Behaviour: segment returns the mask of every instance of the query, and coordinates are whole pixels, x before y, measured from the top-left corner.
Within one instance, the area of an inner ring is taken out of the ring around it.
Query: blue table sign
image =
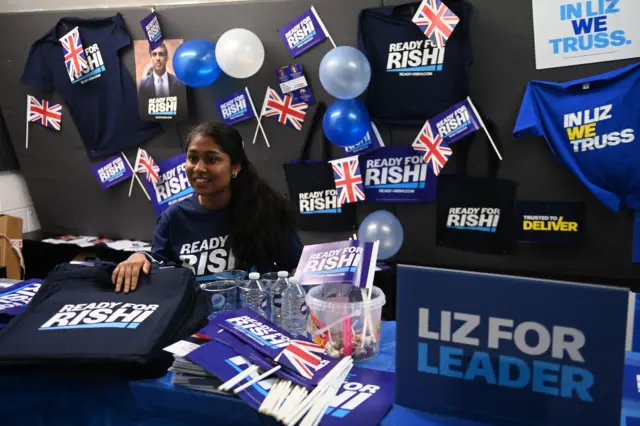
[[[620,424],[628,302],[630,293],[627,289],[499,275],[399,265],[397,287],[397,313],[396,404],[414,409],[488,422],[493,425],[598,426]]]

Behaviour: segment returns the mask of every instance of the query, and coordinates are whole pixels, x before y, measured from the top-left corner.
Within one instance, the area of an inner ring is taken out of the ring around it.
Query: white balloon
[[[263,45],[261,41],[255,33],[243,28],[235,28],[224,32],[217,42],[215,53],[218,64],[224,73],[234,78],[243,79],[251,76],[258,72],[264,61],[265,53]]]

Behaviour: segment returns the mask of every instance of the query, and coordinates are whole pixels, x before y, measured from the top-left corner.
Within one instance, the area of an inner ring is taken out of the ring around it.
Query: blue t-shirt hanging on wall
[[[564,83],[533,81],[528,84],[514,131],[515,136],[543,136],[558,159],[574,173],[602,203],[615,212],[626,206],[636,211],[633,262],[640,262],[640,141],[638,135],[640,124],[640,62],[614,71],[587,78]]]
[[[22,76],[21,83],[48,91],[57,88],[63,98],[84,142],[87,154],[92,159],[111,155],[124,149],[134,147],[160,133],[162,129],[158,124],[144,122],[139,119],[137,93],[135,83],[120,60],[119,53],[121,49],[131,44],[131,39],[127,31],[121,13],[112,17],[91,19],[63,18],[48,32],[40,39],[33,43]],[[80,39],[89,68],[72,82],[66,68],[62,44],[58,40],[76,27],[79,28]]]
[[[164,212],[158,220],[152,242],[152,256],[155,260],[172,262],[187,265],[192,269],[198,281],[212,280],[215,273],[226,270],[235,269],[236,263],[231,248],[229,232],[229,210],[225,208],[216,210],[209,210],[201,206],[197,194],[172,206]],[[290,235],[283,236],[278,252],[278,257],[272,261],[281,269],[289,271],[296,268],[302,251],[302,245],[296,232],[291,230]],[[255,265],[255,269],[261,272],[268,272],[273,269],[273,265]]]
[[[369,60],[371,67],[371,81],[366,94],[365,103],[373,119],[387,124],[410,125],[422,125],[426,119],[433,117],[468,96],[468,78],[467,67],[473,62],[469,37],[469,28],[470,6],[461,0],[443,0],[448,8],[459,17],[460,21],[442,50],[432,43],[411,19],[420,3],[409,3],[399,6],[389,6],[365,9],[360,13],[358,27],[358,44]]]

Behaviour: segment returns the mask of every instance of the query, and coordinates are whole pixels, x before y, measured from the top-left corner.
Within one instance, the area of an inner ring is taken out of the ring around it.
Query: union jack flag
[[[445,46],[446,42],[450,36],[460,19],[440,0],[423,0],[412,20],[429,39],[441,49]]]
[[[430,125],[429,121],[427,121],[416,139],[411,146],[418,151],[425,151],[424,160],[427,163],[431,162],[434,174],[438,175],[448,160],[452,153],[451,149],[443,139],[441,135],[437,134],[435,137]]]
[[[62,106],[59,104],[51,103],[47,100],[41,99],[28,95],[28,122],[37,122],[43,126],[51,128],[60,131],[61,127]]]
[[[320,364],[322,360],[319,356],[311,352],[325,353],[322,347],[309,342],[300,341],[296,340],[292,340],[278,356],[275,360],[281,365],[295,371],[307,379],[312,379],[316,369]]]
[[[351,203],[365,200],[365,195],[363,189],[363,181],[360,170],[358,155],[330,161],[333,169],[336,189],[338,190],[339,204]]]
[[[83,71],[89,69],[89,68],[81,41],[78,26],[59,39],[63,47],[64,58],[67,71],[72,82],[77,78],[82,75]]]
[[[158,165],[155,164],[153,158],[143,149],[139,148],[138,151],[135,166],[135,173],[142,173],[145,175],[148,182],[152,182],[154,185],[158,183],[160,169]]]
[[[268,87],[263,110],[263,116],[268,117],[276,117],[279,123],[287,125],[301,131],[306,114],[308,104],[304,103],[293,103],[292,97],[285,95],[283,99],[275,90]]]

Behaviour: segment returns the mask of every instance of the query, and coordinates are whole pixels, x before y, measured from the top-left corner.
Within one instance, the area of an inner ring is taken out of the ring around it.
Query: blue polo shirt
[[[89,158],[105,157],[136,146],[162,132],[161,126],[156,123],[142,122],[139,117],[136,84],[120,59],[120,50],[131,45],[131,39],[126,29],[122,16],[118,14],[112,17],[88,19],[72,18],[63,18],[48,32],[41,38],[32,44],[20,83],[47,91],[58,90],[82,138]],[[59,39],[77,26],[79,29],[81,42],[90,69],[71,82],[65,65],[63,49]],[[63,129],[65,116],[63,111]]]
[[[605,205],[614,212],[625,206],[636,211],[633,262],[640,262],[640,156],[640,102],[640,63],[588,78],[562,83],[535,81],[528,83],[514,131],[516,137],[529,135],[544,137],[555,156]]]
[[[187,265],[192,269],[198,281],[204,281],[213,279],[213,275],[217,272],[236,268],[236,263],[231,248],[229,229],[229,209],[208,210],[199,204],[197,194],[170,207],[161,215],[157,222],[152,242],[152,256],[155,260],[172,262]],[[278,270],[285,270],[290,271],[297,267],[302,250],[302,245],[297,234],[294,230],[282,234],[278,251],[268,265],[254,265],[254,269],[262,273]]]

